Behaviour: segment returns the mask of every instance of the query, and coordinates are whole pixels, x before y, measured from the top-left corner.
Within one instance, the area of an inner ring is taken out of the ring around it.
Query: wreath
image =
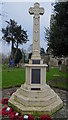
[[[8,115],[12,112],[12,108],[10,107],[4,106],[6,107],[2,108],[2,111],[1,109],[0,113],[2,116]]]
[[[41,115],[40,118],[40,120],[52,120],[52,118],[46,114],[45,115]]]
[[[15,111],[13,111],[9,116],[10,120],[15,120],[19,119],[19,113]]]
[[[32,115],[24,115],[20,118],[18,119],[20,120],[24,120],[25,118],[25,116],[26,116],[28,120],[34,120],[33,116]]]
[[[8,100],[10,99],[6,98],[3,98],[1,101],[1,102],[3,105],[8,104]]]

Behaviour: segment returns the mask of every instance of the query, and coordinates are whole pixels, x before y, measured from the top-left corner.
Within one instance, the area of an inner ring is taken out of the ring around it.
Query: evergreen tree
[[[46,33],[46,37],[45,37],[48,43],[48,45],[52,50],[53,55],[55,56],[59,56],[59,57],[63,55],[66,56],[68,55],[68,2],[57,2],[59,3],[55,3],[54,6],[54,21],[52,25],[50,30],[45,31]]]
[[[23,30],[25,29],[22,30],[21,24],[20,26],[17,24],[18,23],[13,20],[11,18],[9,22],[7,21],[6,20],[7,24],[7,27],[6,28],[2,28],[2,31],[4,35],[3,36],[3,40],[4,40],[9,43],[12,42],[11,54],[11,58],[12,60],[14,56],[14,54],[16,58],[16,54],[18,49],[18,44],[22,44],[27,42],[28,40],[27,31]],[[16,48],[17,48],[15,55],[14,52],[14,44],[16,44]]]

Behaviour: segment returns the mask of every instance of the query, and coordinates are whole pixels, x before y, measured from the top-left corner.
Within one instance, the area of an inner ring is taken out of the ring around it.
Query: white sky
[[[21,48],[25,48],[27,50],[31,43],[32,45],[33,41],[33,15],[30,15],[28,11],[30,10],[28,9],[34,5],[34,2],[21,2],[17,1],[19,2],[4,2],[2,5],[2,27],[6,28],[4,27],[6,27],[6,22],[5,22],[6,20],[10,21],[8,20],[13,19],[26,30],[27,30],[27,32],[29,40],[26,44],[21,45]],[[38,2],[40,3],[40,7],[44,7],[45,11],[44,15],[41,15],[40,18],[40,46],[43,47],[46,51],[47,46],[45,41],[44,40],[44,27],[49,27],[50,23],[50,16],[52,13],[52,9],[51,2]],[[2,42],[2,49],[3,47],[2,51],[3,53],[8,54],[11,50],[11,46],[9,46],[4,42]],[[0,45],[1,47],[1,42]]]

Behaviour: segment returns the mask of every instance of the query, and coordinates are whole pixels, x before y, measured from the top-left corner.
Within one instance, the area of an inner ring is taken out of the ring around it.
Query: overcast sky
[[[2,5],[2,27],[6,28],[4,27],[6,27],[6,22],[5,22],[6,20],[10,21],[8,20],[13,19],[26,30],[27,30],[28,37],[29,41],[25,44],[21,45],[21,48],[23,48],[27,50],[28,50],[28,47],[31,46],[29,45],[33,43],[33,15],[30,15],[28,11],[30,10],[28,9],[34,5],[34,2],[4,2]],[[44,27],[49,27],[50,25],[50,16],[52,13],[52,9],[51,2],[38,2],[40,3],[40,7],[44,7],[45,11],[44,15],[41,15],[40,18],[40,46],[43,47],[46,51],[47,46],[46,42],[44,40]],[[2,51],[3,53],[8,54],[11,50],[11,46],[9,46],[4,42],[2,42],[2,49],[3,47]],[[0,45],[1,47],[1,43]]]

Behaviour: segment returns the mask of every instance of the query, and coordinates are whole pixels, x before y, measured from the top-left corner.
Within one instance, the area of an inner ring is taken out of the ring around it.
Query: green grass
[[[47,76],[46,77],[47,81],[49,80],[53,80],[56,79],[54,80],[61,78],[67,79],[65,78],[67,77],[66,74],[67,73],[59,72],[58,68],[53,68],[52,70],[51,68],[49,72],[47,72]]]
[[[8,65],[4,65],[6,66],[2,66],[2,88],[6,88],[11,87],[18,86],[24,83],[25,81],[25,68],[16,68],[12,69],[14,68],[9,68]],[[58,68],[55,68],[51,69],[51,67],[49,72],[47,72],[46,76],[46,80],[49,85],[62,88],[66,89],[64,88],[68,89],[68,85],[66,85],[66,76],[68,79],[68,74],[67,77],[65,72],[59,72]]]
[[[2,88],[12,87],[21,85],[22,84],[25,82],[25,69],[23,68],[24,69],[20,68],[9,68],[7,65],[4,69],[4,66],[2,66]]]
[[[59,72],[58,68],[53,68],[55,69],[50,69],[49,73],[48,71],[47,74],[46,79],[48,84],[54,87],[56,87],[64,89],[68,89],[67,78],[68,80],[68,74],[65,73],[67,72],[63,72],[66,70]]]

